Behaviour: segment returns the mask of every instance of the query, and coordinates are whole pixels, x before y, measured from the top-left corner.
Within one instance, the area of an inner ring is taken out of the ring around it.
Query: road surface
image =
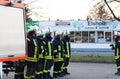
[[[71,74],[72,75],[68,75],[64,77],[58,78],[55,79],[120,79],[120,76],[114,75],[114,74],[116,71],[116,65],[114,64],[108,64],[94,63],[70,63],[69,67],[69,71]],[[5,77],[5,74],[3,78],[4,79],[15,79],[13,77],[14,73],[11,73],[7,76],[9,77]]]

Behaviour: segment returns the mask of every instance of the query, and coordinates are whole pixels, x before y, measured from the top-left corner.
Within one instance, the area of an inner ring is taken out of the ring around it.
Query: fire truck
[[[12,2],[8,0],[0,0],[0,79],[2,79],[2,73],[5,73],[7,75],[10,73],[8,72],[14,71],[15,61],[18,60],[19,60],[27,58],[26,42],[26,38],[25,25],[25,9],[24,4],[16,2]]]

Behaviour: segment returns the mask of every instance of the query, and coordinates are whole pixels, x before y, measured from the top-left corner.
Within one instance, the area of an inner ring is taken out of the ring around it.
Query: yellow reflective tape
[[[115,48],[115,44],[113,44],[114,49]]]
[[[117,48],[115,59],[118,59],[119,57],[119,49]]]
[[[57,74],[59,72],[56,71],[52,72]]]
[[[24,78],[27,79],[31,79],[31,77],[30,76],[26,76],[27,70],[27,66],[25,66],[24,69]]]
[[[41,71],[39,72],[35,72],[35,74],[39,75],[44,73]]]
[[[32,75],[31,74],[30,78],[34,78],[36,76]]]
[[[63,44],[64,44],[63,40],[62,43]]]
[[[62,58],[54,58],[54,62],[63,61],[65,60]]]
[[[41,50],[41,54],[39,54],[39,58],[44,58],[43,54],[44,52],[44,48],[45,47],[41,46],[42,52]]]
[[[61,58],[61,54],[62,53],[58,52],[58,58]]]
[[[51,48],[51,44],[52,43],[48,42],[48,46],[49,52],[49,56],[51,56],[51,51],[52,53]]]
[[[41,45],[42,53],[44,52],[44,47],[42,46]]]
[[[46,70],[45,71],[47,60],[45,60],[44,67],[43,73],[44,72],[45,74]]]
[[[61,51],[61,47],[62,46],[58,45],[58,50]]]
[[[37,58],[28,57],[27,59],[24,60],[35,62],[37,62]]]
[[[57,50],[53,50],[54,53],[58,51]]]
[[[50,70],[47,71],[50,72]]]
[[[69,43],[68,42],[66,43],[67,49],[67,53],[66,57],[69,57],[70,56],[70,52],[69,49],[70,51],[69,47]]]
[[[44,73],[48,73],[48,71],[46,70],[43,71]]]
[[[53,59],[53,57],[51,56],[45,56],[45,59]]]
[[[34,44],[35,46],[34,57],[35,59],[37,56],[37,44],[35,39],[33,39]]]
[[[15,73],[15,75],[19,75],[24,73],[22,72],[18,73]]]
[[[46,46],[46,42],[44,41],[43,42]]]
[[[118,70],[120,67],[120,66],[117,66]]]
[[[64,65],[66,63],[63,63],[61,68],[62,72],[65,68]]]
[[[58,58],[61,58],[61,52],[58,52]],[[58,51],[61,51],[61,47],[62,46],[58,45]]]

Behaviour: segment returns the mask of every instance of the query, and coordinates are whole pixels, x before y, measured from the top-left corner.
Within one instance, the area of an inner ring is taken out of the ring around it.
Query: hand
[[[113,47],[113,44],[110,44],[110,47]]]
[[[55,58],[58,58],[58,55],[55,55]]]

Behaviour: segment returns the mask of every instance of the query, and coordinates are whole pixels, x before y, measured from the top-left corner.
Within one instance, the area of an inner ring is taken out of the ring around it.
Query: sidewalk
[[[114,64],[103,64],[99,63],[101,64],[97,63],[70,63],[69,67],[69,71],[71,74],[72,75],[68,75],[64,77],[56,78],[57,79],[120,79],[120,76],[114,75],[114,74],[116,71],[116,65]],[[3,77],[3,79],[14,79],[13,76],[14,73],[9,74],[9,77]]]

